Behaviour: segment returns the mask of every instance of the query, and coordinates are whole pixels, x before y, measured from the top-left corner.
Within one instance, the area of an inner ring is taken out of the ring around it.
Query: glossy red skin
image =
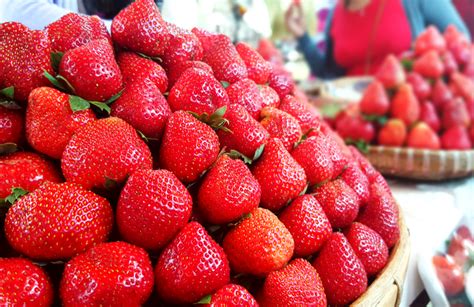
[[[474,125],[471,125],[469,129],[469,133],[470,139],[472,144],[474,144]]]
[[[398,118],[404,121],[407,126],[409,126],[418,120],[420,115],[420,104],[414,93],[412,86],[408,84],[402,84],[395,95],[392,99],[391,104],[391,108],[390,113],[392,117]]]
[[[174,64],[190,60],[195,60],[199,61],[202,60],[203,54],[203,49],[200,41],[196,35],[190,31],[179,27],[171,23],[166,22],[166,26],[170,34],[170,40],[169,45],[165,53],[161,57],[165,66],[168,67]]]
[[[35,88],[49,84],[49,82],[44,76],[44,70],[52,74],[53,70],[51,66],[50,59],[51,47],[47,35],[42,31],[28,29],[27,27],[17,22],[5,22],[0,25],[0,89],[14,86],[14,96],[15,100],[22,102],[26,101],[30,92]]]
[[[358,197],[360,205],[365,205],[369,199],[369,181],[367,177],[363,172],[359,166],[357,162],[353,161],[354,162],[350,162],[343,172],[341,178],[347,185],[351,187]]]
[[[192,68],[198,68],[207,72],[210,74],[213,74],[212,68],[207,64],[201,61],[194,61],[188,60],[190,61],[185,61],[172,64],[167,67],[168,84],[168,88],[171,89],[175,83],[176,83],[179,78],[187,69]]]
[[[95,187],[101,189],[106,187],[107,178],[115,181],[118,183],[124,182],[128,176],[138,169],[152,169],[152,157],[149,149],[142,139],[138,135],[134,128],[123,120],[116,117],[109,117],[92,122],[77,130],[69,142],[64,151],[61,161],[61,167],[64,175],[67,181],[80,184],[87,189]]]
[[[336,130],[343,139],[362,140],[370,144],[375,137],[375,130],[374,126],[372,122],[367,121],[359,114],[354,115],[344,114],[339,117],[336,121]]]
[[[365,89],[364,93],[360,102],[360,111],[366,114],[382,116],[386,114],[389,110],[390,106],[390,102],[388,97],[385,91],[383,84],[377,80],[375,80]]]
[[[425,31],[420,34],[415,41],[415,45],[414,47],[416,55],[421,55],[428,51],[432,50],[440,52],[444,51],[446,48],[446,43],[443,37],[439,31],[436,27],[431,25],[432,26],[427,27]]]
[[[425,80],[419,73],[413,71],[407,74],[407,82],[411,85],[416,96],[420,101],[423,101],[429,97],[431,93],[431,87],[430,83]]]
[[[257,51],[261,54],[264,59],[274,64],[279,64],[283,65],[283,58],[281,52],[278,50],[270,39],[261,38],[258,44]]]
[[[346,238],[352,247],[355,253],[362,263],[368,276],[374,276],[384,268],[388,261],[389,251],[387,246],[381,236],[375,231],[363,224],[356,222],[355,221],[345,233]]]
[[[280,98],[280,99],[284,99],[286,95],[291,94],[295,86],[294,82],[291,76],[287,71],[281,70],[278,69],[274,66],[268,80],[268,85],[276,91]]]
[[[290,233],[281,221],[271,211],[261,208],[257,208],[250,213],[250,217],[244,219],[227,233],[223,241],[223,247],[233,270],[238,273],[250,274],[263,277],[273,271],[280,269],[291,259],[294,249],[294,241]]]
[[[388,89],[397,87],[405,82],[405,77],[406,79],[405,73],[401,64],[399,60],[393,55],[388,55],[375,74],[375,78],[381,82],[384,86],[384,87]]]
[[[369,179],[369,183],[373,181],[377,174],[377,172],[367,159],[361,154],[357,148],[351,145],[348,145],[349,149],[352,154],[353,159],[359,163],[359,166],[363,172],[367,177]]]
[[[63,151],[74,133],[80,128],[84,126],[88,123],[96,120],[96,116],[91,109],[82,110],[73,112],[69,103],[69,95],[49,87],[41,87],[33,90],[28,99],[28,104],[25,123],[26,129],[26,135],[28,142],[34,149],[55,159],[61,159]]]
[[[5,220],[5,234],[11,246],[17,251],[33,259],[42,260],[64,260],[72,257],[99,243],[106,241],[111,230],[113,221],[113,214],[111,206],[107,200],[75,184],[69,183],[48,183],[22,197],[10,207]]]
[[[0,276],[3,276],[0,280],[0,304],[7,306],[50,306],[53,302],[53,287],[48,277],[42,269],[34,264],[29,260],[22,258],[0,258]]]
[[[332,232],[332,229],[328,219],[321,206],[314,196],[310,195],[301,195],[290,203],[279,216],[280,221],[284,224],[291,234],[295,243],[295,247],[294,254],[299,257],[305,257],[314,254],[319,250],[329,237]]]
[[[113,48],[108,41],[104,39],[92,41],[84,45],[66,52],[62,58],[59,67],[59,74],[68,80],[75,90],[75,94],[85,99],[95,101],[106,101],[122,89],[122,75],[118,65],[115,60]]]
[[[338,134],[326,126],[324,122],[320,122],[320,129],[317,128],[308,134],[309,137],[314,136],[322,137],[324,143],[325,142],[328,147],[328,151],[329,157],[333,164],[333,174],[332,179],[340,175],[349,162],[348,156],[350,156],[348,149],[343,140]]]
[[[258,307],[259,305],[253,296],[248,292],[246,288],[236,284],[227,284],[214,293],[211,297],[211,300],[209,304],[205,304],[202,306],[211,307],[225,306],[234,307]]]
[[[421,103],[420,114],[420,121],[422,121],[429,125],[432,129],[433,131],[438,132],[441,128],[441,121],[434,105],[429,101],[424,101],[426,102]]]
[[[357,221],[367,226],[378,233],[383,239],[389,248],[392,248],[398,241],[400,237],[400,231],[398,222],[399,214],[397,205],[395,199],[386,191],[384,187],[377,183],[375,183],[370,185],[370,198],[368,203],[360,213]]]
[[[456,26],[451,24],[447,26],[443,34],[443,36],[446,42],[448,49],[449,49],[453,46],[451,45],[461,42],[468,42],[468,41],[467,37],[456,28]]]
[[[62,180],[59,170],[50,162],[37,154],[28,152],[16,152],[6,155],[0,156],[0,198],[4,198],[11,194],[11,189],[15,187],[19,187],[31,192],[47,181],[58,183],[62,181]]]
[[[258,120],[260,117],[260,112],[263,107],[263,100],[260,94],[259,89],[257,85],[253,80],[249,79],[242,79],[233,84],[226,88],[227,93],[231,104],[238,104],[244,106],[249,113],[252,117]]]
[[[234,160],[223,154],[205,176],[198,191],[198,206],[203,217],[209,222],[213,224],[225,224],[236,221],[245,214],[258,207],[261,196],[261,189],[259,184],[242,160]]]
[[[63,52],[79,47],[96,39],[107,39],[112,46],[111,38],[103,21],[97,16],[90,16],[73,13],[70,13],[63,16],[54,22],[50,24],[45,28],[45,32],[47,33],[51,46],[52,51],[57,52]]]
[[[469,127],[471,122],[467,107],[465,103],[462,98],[457,97],[452,100],[446,103],[443,108],[442,113],[442,125],[444,129],[448,129],[454,126],[459,126]]]
[[[212,46],[212,45],[214,38],[216,38],[218,34],[210,32],[201,28],[197,28],[195,27],[190,31],[198,38],[201,43],[203,49],[203,53],[206,53]]]
[[[322,282],[315,268],[306,260],[299,258],[294,260],[285,267],[277,271],[271,272],[266,279],[262,289],[260,302],[261,306],[318,306],[322,307],[327,306],[327,301]]]
[[[153,83],[157,86],[161,93],[165,93],[168,87],[168,78],[164,69],[159,64],[152,60],[140,56],[133,52],[122,52],[117,57],[117,61],[123,77],[123,82],[125,86],[138,80],[141,81],[146,79],[146,83]]]
[[[436,271],[437,276],[443,287],[446,294],[450,296],[456,295],[463,291],[465,286],[465,277],[461,267],[455,263],[453,259],[449,256],[435,255],[432,260]]]
[[[474,100],[474,81],[472,80],[460,73],[454,73],[451,77],[451,82],[455,88],[456,88],[458,93],[466,100]]]
[[[443,65],[444,65],[445,73],[449,76],[453,73],[458,71],[459,69],[458,63],[457,62],[452,53],[448,51],[447,51],[442,55]]]
[[[166,246],[187,223],[191,215],[192,205],[192,200],[191,196],[184,185],[180,182],[176,176],[167,170],[138,170],[130,176],[121,192],[117,207],[116,218],[119,231],[122,237],[128,242],[146,249],[156,251]]]
[[[297,197],[304,189],[307,183],[307,179],[304,170],[288,152],[280,140],[273,138],[268,141],[262,155],[253,165],[251,169],[252,173],[259,183],[262,189],[261,204],[262,207],[275,211],[279,210],[291,200]]]
[[[301,139],[302,135],[302,131],[298,121],[294,117],[287,113],[278,109],[270,107],[265,107],[267,108],[263,108],[260,115],[262,119],[260,122],[264,128],[268,131],[271,137],[280,139],[287,150],[290,151],[294,148],[295,144]]]
[[[378,139],[378,144],[385,146],[394,146],[399,147],[403,146],[406,140],[407,136],[407,129],[405,124],[402,120],[398,119],[391,119],[379,130]],[[423,120],[423,112],[422,114],[421,120]],[[438,121],[439,124],[439,118]],[[423,106],[422,109],[423,111]],[[435,114],[437,117],[436,113]]]
[[[143,249],[124,242],[111,242],[100,244],[77,256],[68,262],[65,267],[60,286],[61,301],[64,306],[80,306],[93,305],[116,306],[120,305],[127,306],[139,306],[145,303],[153,289],[153,269],[148,255]]]
[[[474,121],[474,98],[473,100],[469,100],[465,101],[466,107],[472,124]]]
[[[244,62],[247,68],[248,74],[248,78],[253,80],[258,84],[263,84],[267,83],[271,70],[272,69],[271,64],[264,59],[262,57],[258,52],[246,43],[240,42],[236,44],[236,49],[240,56]]]
[[[196,222],[191,222],[185,226],[161,254],[155,269],[155,283],[157,292],[165,301],[175,303],[191,303],[196,302],[206,295],[214,292],[230,282],[230,268],[226,255],[221,247],[213,240],[202,226]]]
[[[334,305],[345,305],[349,304],[359,297],[367,289],[367,276],[362,263],[357,257],[354,251],[345,237],[342,233],[335,232],[331,236],[318,255],[316,259],[312,263],[318,272],[325,290],[326,296],[329,304]]]
[[[168,102],[172,111],[184,110],[194,112],[199,114],[206,113],[211,114],[220,107],[225,105],[229,105],[229,98],[227,93],[223,86],[218,82],[212,74],[207,71],[197,68],[190,68],[183,73],[171,89],[168,98]]]
[[[303,133],[307,133],[309,129],[318,127],[319,119],[318,113],[310,106],[298,100],[294,96],[288,95],[281,99],[279,107],[282,111],[284,111],[296,118],[299,122]]]
[[[0,144],[9,143],[13,143],[18,144],[22,140],[24,120],[24,116],[21,110],[14,109],[10,109],[0,105]]]
[[[168,47],[171,38],[167,27],[160,13],[158,8],[153,0],[137,0],[119,12],[113,19],[111,29],[113,41],[125,49],[145,54],[153,57],[163,55]]]
[[[470,46],[469,42],[465,41],[458,41],[460,42],[456,42],[452,43],[449,49],[453,55],[459,66],[463,66],[467,64],[470,60],[471,55]]]
[[[431,100],[438,111],[439,113],[443,109],[444,105],[453,98],[453,95],[451,91],[444,81],[441,79],[437,79],[434,84],[432,89],[431,96]]]
[[[371,185],[377,184],[378,185],[389,195],[393,197],[393,195],[387,182],[383,176],[380,172],[376,171],[375,175],[370,181]]]
[[[441,148],[449,150],[468,150],[472,148],[472,144],[467,130],[465,127],[457,125],[459,126],[453,126],[446,130],[444,132],[441,137]]]
[[[468,247],[471,242],[471,245],[473,241],[472,239],[464,238],[461,236],[457,234],[455,234],[451,239],[447,250],[447,254],[451,256],[456,263],[457,264],[462,267],[464,267],[464,266],[469,259],[469,252]]]
[[[274,107],[278,108],[280,104],[280,99],[276,91],[271,88],[270,86],[266,85],[262,85],[259,87],[261,98],[262,96],[262,107]]]
[[[423,76],[423,77],[435,79],[441,77],[444,72],[444,65],[439,55],[434,49],[425,53],[415,60],[413,66],[413,70]]]

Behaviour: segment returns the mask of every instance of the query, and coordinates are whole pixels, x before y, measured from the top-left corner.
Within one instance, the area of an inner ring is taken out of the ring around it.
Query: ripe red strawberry
[[[378,183],[375,183],[370,185],[370,198],[368,204],[363,209],[358,217],[357,221],[369,227],[378,233],[383,239],[389,248],[393,247],[398,241],[400,237],[400,231],[398,221],[398,207],[395,200],[391,195],[387,193],[386,189]]]
[[[431,78],[435,79],[441,77],[444,71],[444,67],[443,63],[440,58],[438,53],[434,49],[425,53],[415,60],[413,67],[414,71],[427,78]]]
[[[419,73],[413,71],[407,74],[407,82],[411,85],[416,96],[420,101],[423,101],[429,97],[431,93],[431,87],[430,83],[425,80]]]
[[[285,267],[277,271],[271,272],[265,280],[262,290],[260,302],[262,306],[316,306],[323,307],[328,305],[321,280],[315,268],[306,260],[299,258],[294,260]]]
[[[348,156],[351,156],[348,149],[344,142],[337,133],[333,131],[322,121],[319,124],[320,126],[319,130],[314,130],[307,135],[310,136],[316,136],[321,137],[323,142],[327,144],[329,157],[333,164],[333,174],[332,179],[340,175],[349,162]]]
[[[70,13],[61,17],[61,18],[50,24],[45,28],[45,32],[47,33],[51,46],[52,51],[57,52],[64,52],[81,46],[93,40],[100,39],[107,39],[111,45],[112,43],[111,38],[103,21],[97,16],[87,16],[74,13]]]
[[[157,63],[152,60],[142,57],[132,52],[122,52],[117,57],[117,62],[120,68],[123,78],[123,82],[125,86],[138,80],[141,81],[146,80],[147,83],[153,83],[157,86],[161,93],[165,93],[168,87],[168,79],[165,70]]]
[[[152,165],[152,160],[150,151],[147,146],[137,134],[133,127],[128,124],[124,121],[115,117],[111,117],[102,119],[92,122],[77,130],[70,140],[63,153],[61,161],[61,167],[66,180],[80,184],[87,189],[94,187],[99,188],[105,188],[109,179],[120,183],[124,181],[128,175],[139,169],[151,169]]]
[[[261,55],[257,51],[247,44],[243,42],[239,42],[236,46],[237,51],[245,63],[248,73],[248,78],[253,80],[258,84],[263,84],[267,83],[270,73],[272,68],[270,63],[263,59]]]
[[[375,136],[375,131],[374,124],[369,121],[364,119],[358,112],[354,114],[350,114],[349,112],[343,111],[337,116],[336,121],[336,130],[341,137],[346,140],[349,139],[353,141],[361,140],[367,143],[371,143]]]
[[[235,47],[228,36],[220,34],[213,37],[211,46],[204,55],[203,60],[205,62],[211,66],[214,72],[216,79],[220,81],[225,81],[230,83],[234,83],[248,77],[247,69],[244,62],[240,57]]]
[[[260,94],[262,98],[262,107],[273,107],[278,108],[280,104],[280,99],[278,95],[275,90],[273,90],[270,86],[266,85],[260,85],[259,90],[260,90]]]
[[[34,153],[26,152],[16,152],[4,156],[0,156],[0,198],[4,198],[11,194],[11,188],[18,187],[31,192],[36,189],[45,182],[49,181],[58,183],[62,181],[60,173],[53,164],[49,161]]]
[[[375,231],[363,224],[356,222],[355,221],[345,233],[347,239],[355,253],[362,263],[368,276],[374,276],[384,268],[387,263],[389,253],[388,248],[381,236]]]
[[[376,171],[375,175],[370,181],[371,185],[376,184],[380,186],[388,195],[393,196],[389,186],[387,182],[383,176],[380,172]],[[370,201],[370,198],[369,199]]]
[[[386,124],[379,130],[378,139],[378,145],[400,147],[404,145],[407,137],[407,129],[405,123],[401,119],[393,118],[388,120]]]
[[[26,136],[29,143],[34,149],[55,159],[61,159],[65,147],[76,130],[97,119],[91,109],[82,110],[74,112],[71,108],[69,100],[70,96],[55,89],[48,87],[41,87],[33,90],[29,96],[26,117]]]
[[[226,255],[221,247],[213,240],[202,226],[196,222],[191,222],[185,226],[169,245],[164,250],[159,257],[158,262],[155,268],[155,285],[159,295],[166,301],[172,303],[192,303],[197,301],[206,295],[216,291],[228,283],[230,279],[230,270],[228,261]]]
[[[212,75],[213,73],[212,68],[207,64],[203,62],[199,61],[182,61],[184,62],[179,62],[174,64],[167,67],[169,86],[170,90],[180,77],[187,69],[192,68],[197,68],[205,71]]]
[[[160,150],[160,166],[171,171],[183,182],[191,182],[197,180],[202,173],[209,168],[216,159],[219,153],[219,142],[216,134],[212,128],[201,122],[187,112],[181,111],[177,111],[169,117],[164,133]]]
[[[260,122],[264,128],[268,131],[271,137],[280,139],[287,150],[291,151],[297,142],[301,139],[302,135],[301,127],[298,122],[294,117],[287,113],[276,108],[270,107],[266,107],[262,109],[260,116],[263,118]]]
[[[433,87],[431,94],[431,99],[438,112],[441,112],[445,104],[453,98],[453,95],[451,91],[444,81],[441,79],[437,79],[434,84]]]
[[[142,53],[153,57],[163,55],[168,47],[170,39],[169,31],[160,13],[158,8],[153,0],[137,0],[118,13],[113,20],[111,29],[113,41],[122,47],[129,50]]]
[[[261,54],[264,59],[270,62],[275,64],[279,64],[283,65],[283,58],[281,52],[275,46],[272,41],[268,39],[263,38],[259,40],[259,45],[258,43],[257,51]]]
[[[21,142],[23,135],[24,116],[22,111],[19,109],[8,108],[4,106],[0,105],[0,144],[9,143],[13,143],[17,144]]]
[[[357,257],[345,236],[341,233],[335,232],[331,236],[318,255],[313,264],[319,274],[324,287],[328,303],[332,305],[347,305],[359,297],[367,289],[367,276],[362,263]]]
[[[466,100],[470,100],[470,101],[474,100],[474,81],[460,73],[454,73],[451,77],[451,82],[455,88],[458,93]]]
[[[11,246],[17,251],[31,258],[41,260],[60,260],[70,258],[107,239],[112,227],[113,219],[112,209],[107,200],[75,184],[69,183],[47,183],[30,193],[22,197],[9,208],[5,221],[5,234]]]
[[[253,296],[248,292],[246,288],[236,284],[227,284],[216,292],[211,296],[209,304],[205,304],[202,306],[211,307],[225,306],[232,307],[258,307],[259,305]]]
[[[442,111],[442,125],[444,129],[448,129],[454,126],[460,125],[466,127],[470,126],[470,117],[465,103],[462,98],[457,97],[444,104]]]
[[[457,72],[459,69],[458,63],[457,62],[453,55],[450,51],[446,51],[441,55],[444,67],[445,73],[446,74],[449,76],[451,76],[451,74]]]
[[[275,211],[283,207],[291,200],[297,197],[305,188],[307,179],[304,170],[287,151],[280,140],[273,138],[267,142],[262,155],[252,167],[252,173],[260,184],[262,191],[261,202],[261,206]]]
[[[222,155],[211,169],[206,175],[199,189],[198,196],[198,206],[204,218],[209,222],[213,224],[226,224],[238,220],[240,217],[258,207],[261,195],[261,189],[259,184],[243,161],[239,160],[234,160],[226,155]]]
[[[299,257],[305,257],[313,254],[317,252],[330,236],[332,229],[328,219],[321,206],[315,198],[311,195],[304,195],[298,197],[290,203],[279,216],[280,221],[284,224],[291,234],[294,240],[295,247],[294,254]]]
[[[419,120],[424,122],[428,124],[435,132],[439,131],[441,127],[441,122],[438,114],[434,105],[429,101],[424,101],[426,102],[421,103],[420,113],[420,117]]]
[[[354,190],[341,179],[336,179],[336,180],[328,182],[319,187],[315,191],[315,197],[321,205],[332,226],[336,228],[343,228],[349,226],[356,218],[359,211],[360,200]]]
[[[418,122],[409,132],[407,138],[407,146],[410,147],[424,149],[431,149],[435,150],[440,149],[441,145],[440,144],[440,140],[436,132],[432,130],[430,126],[423,122]]]
[[[369,181],[367,177],[360,168],[357,162],[352,161],[342,173],[341,178],[347,185],[351,187],[358,197],[359,198],[359,202],[361,206],[366,204],[369,199]]]
[[[472,148],[472,144],[470,140],[468,132],[466,127],[457,125],[458,126],[453,126],[448,129],[442,134],[441,139],[441,146],[443,149],[454,150],[468,150]]]
[[[250,217],[241,220],[240,223],[229,231],[224,238],[223,247],[232,268],[235,272],[260,276],[264,276],[273,271],[280,269],[291,259],[294,249],[294,242],[290,233],[283,223],[278,220],[277,216],[270,211],[262,208],[256,208],[250,213]]]
[[[210,114],[220,107],[229,104],[229,98],[224,88],[214,77],[210,72],[197,68],[189,68],[179,78],[171,89],[168,98],[168,102],[172,110],[175,111],[182,110],[191,111],[199,114],[206,113]]]
[[[190,60],[194,61],[195,60],[200,61],[203,56],[203,49],[200,41],[196,35],[190,31],[179,27],[171,23],[166,23],[166,27],[167,27],[170,34],[170,40],[169,45],[165,53],[161,57],[165,66],[168,67],[175,64],[180,62],[184,62]]]
[[[420,113],[420,104],[414,93],[411,85],[407,84],[402,84],[395,95],[392,99],[391,104],[391,116],[403,120],[407,126],[409,126],[419,119]]]
[[[471,45],[468,41],[460,41],[451,44],[449,49],[453,55],[456,61],[459,66],[463,66],[468,65],[469,61],[472,61],[472,49],[470,51]]]
[[[448,48],[451,48],[452,45],[461,42],[468,42],[468,41],[467,37],[456,28],[456,26],[451,24],[447,26],[443,34],[443,36],[446,42]]]
[[[364,92],[363,96],[360,102],[360,110],[366,114],[383,116],[389,111],[390,105],[389,100],[382,83],[376,80],[374,80],[367,88]]]
[[[474,144],[474,125],[471,125],[469,129],[469,133],[470,139],[472,144]]]
[[[26,101],[30,92],[35,88],[49,83],[47,79],[43,76],[45,70],[52,74],[52,69],[50,59],[51,47],[47,35],[42,31],[31,30],[19,23],[15,22],[8,22],[0,24],[0,89],[12,86],[14,87],[14,99],[20,101]]]
[[[399,60],[393,55],[388,55],[380,66],[375,74],[375,78],[383,84],[385,88],[389,89],[390,88],[394,88],[402,85],[405,81],[406,76],[402,66]]]
[[[254,119],[259,119],[262,107],[263,101],[258,87],[255,82],[249,79],[243,79],[238,81],[226,88],[227,93],[231,104],[239,104],[245,107],[245,108]]]
[[[309,129],[318,127],[319,118],[318,113],[310,106],[305,104],[298,100],[294,96],[288,95],[281,99],[281,102],[279,108],[284,111],[296,118],[299,122],[303,133],[307,133]]]
[[[5,306],[51,306],[53,301],[53,288],[48,277],[42,269],[26,259],[20,258],[0,258],[0,287],[0,303]]]
[[[95,306],[99,305],[110,306],[138,306],[144,304],[153,291],[153,269],[148,255],[143,249],[124,242],[111,242],[100,244],[75,257],[66,264],[60,286],[60,292],[62,303],[66,306]]]
[[[194,27],[191,31],[199,40],[201,43],[203,50],[204,55],[212,46],[214,39],[214,38],[218,36],[218,34],[209,32],[209,31],[199,28]]]
[[[106,101],[122,89],[122,76],[119,67],[115,61],[113,48],[106,39],[92,41],[80,47],[67,51],[62,58],[59,67],[59,72],[61,76],[65,77],[74,89],[76,94],[84,99],[96,101]]]
[[[286,95],[291,94],[295,86],[292,76],[286,71],[278,68],[274,66],[270,75],[268,79],[268,85],[275,90],[282,100]]]
[[[127,241],[131,243],[146,249],[156,251],[166,246],[187,223],[191,215],[192,203],[192,199],[186,188],[178,179],[174,174],[166,170],[138,170],[130,176],[120,195],[118,203],[116,216],[118,228],[122,237]]]
[[[359,166],[363,172],[367,177],[369,180],[369,182],[372,182],[375,178],[378,172],[377,172],[369,161],[361,154],[357,148],[351,145],[349,146],[348,146],[354,160],[358,162]]]
[[[434,50],[439,52],[444,51],[446,47],[446,43],[443,37],[435,26],[431,25],[416,38],[414,48],[417,55],[423,54],[430,50]]]
[[[225,125],[231,132],[222,130],[218,130],[217,133],[222,147],[226,146],[229,149],[233,149],[250,158],[254,157],[255,151],[262,145],[266,143],[269,138],[269,134],[265,128],[256,120],[251,116],[243,106],[236,104],[234,104],[229,106],[224,116],[229,122]]]

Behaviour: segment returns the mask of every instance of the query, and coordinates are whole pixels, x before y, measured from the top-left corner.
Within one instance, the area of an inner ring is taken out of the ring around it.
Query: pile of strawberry
[[[48,306],[56,300],[66,306],[124,306],[201,303],[217,306],[240,306],[345,305],[357,299],[387,263],[390,249],[399,241],[398,207],[384,179],[355,148],[347,146],[320,118],[278,62],[274,66],[245,43],[233,44],[228,37],[195,29],[188,31],[163,21],[153,0],[137,0],[118,14],[113,21],[111,37],[99,18],[68,14],[41,31],[33,31],[18,23],[0,23],[0,86],[3,99],[0,108],[0,143],[3,152],[18,150],[0,156],[0,195],[7,210],[0,235],[0,266],[0,304]],[[270,52],[267,58],[279,58]]]
[[[434,27],[429,27],[416,39],[413,50],[402,55],[399,59],[392,55],[387,57],[375,75],[375,79],[366,89],[360,102],[339,113],[335,120],[335,128],[342,137],[350,142],[361,142],[389,146],[405,146],[426,149],[467,150],[474,147],[474,46],[454,26],[449,25],[443,35]]]

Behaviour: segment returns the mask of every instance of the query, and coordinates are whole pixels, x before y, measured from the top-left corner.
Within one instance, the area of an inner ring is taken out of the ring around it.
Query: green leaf
[[[7,87],[1,90],[0,89],[0,94],[1,94],[6,97],[10,99],[14,99],[14,87],[12,86],[8,87]]]
[[[147,59],[151,60],[161,63],[164,61],[159,57],[154,57],[146,55],[142,53],[136,53],[140,56]]]
[[[263,152],[265,147],[265,144],[261,144],[263,145],[260,145],[257,149],[254,154],[253,161],[257,161],[255,160],[259,159]]]
[[[111,109],[106,103],[94,101],[89,101],[89,103],[97,107],[101,110],[107,112],[109,115],[111,111]]]
[[[299,196],[305,195],[308,189],[309,185],[308,183],[300,193]]]
[[[5,154],[16,152],[18,149],[18,148],[17,144],[13,143],[2,143],[4,144],[0,144],[0,155]]]
[[[11,189],[12,193],[8,196],[5,199],[5,201],[11,204],[12,204],[20,198],[28,193],[29,192],[19,187],[15,187]]]
[[[75,93],[75,90],[71,83],[64,77],[60,75],[59,76],[58,74],[56,78],[65,85],[64,88],[67,88],[70,92]]]
[[[51,52],[50,57],[52,66],[55,71],[58,71],[59,67],[59,65],[64,54],[63,52]]]
[[[368,153],[368,145],[369,145],[366,141],[362,140],[355,140],[348,138],[346,140],[345,138],[345,143],[350,145],[354,145],[357,149],[363,153]]]
[[[5,108],[14,110],[18,110],[22,109],[15,101],[11,100],[1,100],[0,98],[0,106],[4,107]]]
[[[197,302],[193,304],[210,304],[211,302],[211,295],[207,295],[205,296]]]
[[[239,158],[243,160],[245,164],[250,164],[252,163],[252,159],[251,159],[245,155],[235,150],[231,150],[228,154],[229,157],[234,158]]]
[[[122,94],[123,93],[123,89],[121,90],[116,94],[114,95],[109,99],[104,103],[108,105],[110,104],[117,100]]]
[[[45,69],[43,74],[51,83],[55,87],[64,91],[67,89],[61,84],[57,78],[53,76],[48,72]]]
[[[118,182],[116,180],[109,177],[105,176],[105,181],[104,185],[106,189],[110,191],[115,190],[118,186]]]
[[[413,60],[409,59],[403,59],[402,58],[401,63],[403,67],[406,71],[412,71],[413,67]]]
[[[211,120],[214,117],[218,117],[220,118],[224,116],[227,109],[227,106],[225,105],[217,109],[216,110],[211,116]]]
[[[388,120],[387,116],[382,116],[370,114],[362,114],[362,116],[364,120],[377,123],[383,126]]]
[[[71,109],[73,112],[80,111],[90,108],[90,102],[78,96],[72,95],[70,95],[69,98],[69,102]]]
[[[222,86],[225,88],[229,87],[230,85],[230,83],[225,81],[221,81]]]
[[[328,118],[335,118],[339,112],[343,109],[343,106],[339,104],[325,104],[320,108],[320,112],[323,117]]]

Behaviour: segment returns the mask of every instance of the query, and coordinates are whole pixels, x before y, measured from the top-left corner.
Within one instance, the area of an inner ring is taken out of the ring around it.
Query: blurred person
[[[286,27],[297,39],[298,47],[304,55],[313,74],[321,78],[333,78],[345,75],[360,75],[374,73],[378,66],[389,53],[397,54],[410,49],[412,41],[429,25],[435,25],[441,32],[450,24],[454,25],[469,37],[469,32],[450,0],[338,0],[335,6],[330,13],[325,35],[326,47],[324,53],[317,49],[314,40],[308,35],[302,8],[295,0],[285,14]]]

